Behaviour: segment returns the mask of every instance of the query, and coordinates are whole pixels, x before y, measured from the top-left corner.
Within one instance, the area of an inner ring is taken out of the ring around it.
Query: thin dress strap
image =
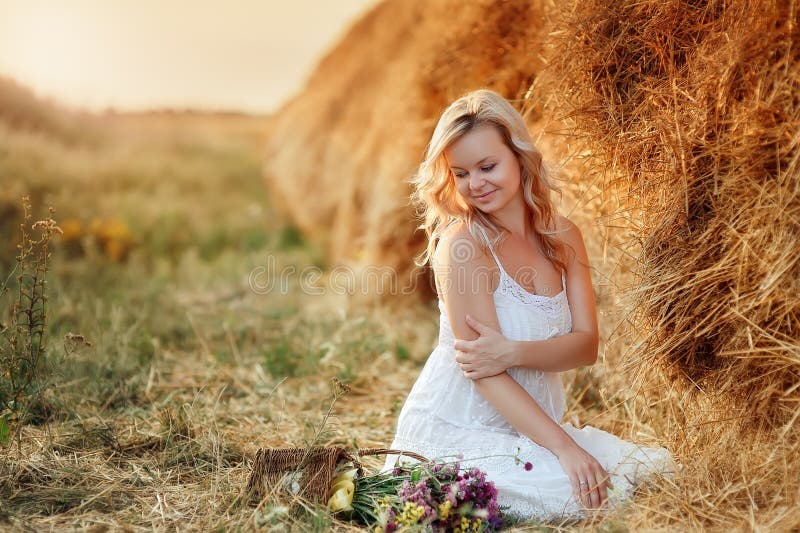
[[[486,239],[489,249],[497,265],[501,272],[505,272],[491,244],[491,242],[482,226],[476,225]],[[561,268],[562,290],[564,293],[566,290],[565,274],[565,270]]]
[[[498,267],[501,271],[503,270],[502,266],[491,244],[491,242],[486,232],[482,226],[475,224],[479,229],[485,238],[488,245],[490,251]]]

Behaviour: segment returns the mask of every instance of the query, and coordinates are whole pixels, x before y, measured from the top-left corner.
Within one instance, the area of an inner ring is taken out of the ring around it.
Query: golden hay
[[[423,247],[424,233],[415,230],[407,180],[415,170],[439,113],[459,94],[485,85],[511,98],[524,96],[541,62],[537,57],[542,37],[544,2],[518,1],[502,2],[485,1],[465,3],[453,0],[421,1],[384,1],[363,16],[320,62],[303,90],[272,117],[265,152],[264,176],[274,204],[313,240],[324,247],[332,263],[387,266],[396,270],[398,291],[404,289],[417,274],[415,294],[433,295],[433,285],[428,273],[414,270],[411,257]]]
[[[641,208],[642,220],[629,219],[641,241],[640,284],[632,295],[635,320],[646,332],[645,344],[628,363],[642,372],[655,365],[680,386],[717,399],[729,424],[753,425],[757,429],[789,429],[800,414],[800,249],[800,178],[798,174],[800,110],[800,57],[797,2],[785,1],[568,1],[547,46],[550,63],[546,90],[555,96],[554,111],[572,120],[572,130],[594,153],[595,165],[606,169],[607,185],[622,185],[630,208]]]

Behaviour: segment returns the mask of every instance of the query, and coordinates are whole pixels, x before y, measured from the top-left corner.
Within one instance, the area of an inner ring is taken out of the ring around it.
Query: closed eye
[[[482,171],[487,172],[491,171],[496,165],[497,164],[490,164],[492,165],[487,165],[481,168]],[[461,173],[454,173],[454,174],[457,178],[461,178],[465,176],[467,174]]]

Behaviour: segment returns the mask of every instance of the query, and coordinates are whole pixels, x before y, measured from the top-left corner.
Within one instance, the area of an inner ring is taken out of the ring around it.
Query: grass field
[[[1,163],[4,182],[3,211],[4,278],[10,271],[22,216],[20,195],[31,194],[35,220],[46,217],[46,206],[53,205],[57,223],[73,227],[69,239],[56,239],[50,263],[47,323],[48,357],[55,365],[52,384],[35,408],[39,421],[22,429],[20,446],[9,442],[2,480],[0,511],[8,526],[37,529],[76,527],[211,529],[274,523],[281,530],[295,521],[270,508],[230,508],[246,482],[249,462],[257,447],[300,446],[312,442],[362,447],[383,444],[391,435],[399,404],[364,401],[372,389],[399,400],[436,332],[429,309],[412,310],[399,319],[388,311],[357,309],[346,295],[306,295],[294,275],[283,290],[251,290],[249,275],[272,258],[276,267],[325,267],[324,260],[293,227],[275,217],[261,183],[259,149],[264,120],[245,116],[108,116],[89,125],[93,131],[76,129],[71,146],[40,129],[7,129],[3,133],[9,141]],[[93,221],[116,227],[125,255],[110,253],[89,229]],[[352,394],[338,402],[336,415],[319,431],[332,396],[330,378],[337,376],[352,386]],[[65,356],[64,335],[80,332],[90,343]],[[331,520],[323,513],[297,526],[326,528]],[[2,305],[7,309],[14,294],[9,290]]]

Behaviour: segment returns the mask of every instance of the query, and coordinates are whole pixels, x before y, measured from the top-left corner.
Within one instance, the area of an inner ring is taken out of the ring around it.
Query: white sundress
[[[418,453],[430,459],[439,458],[450,461],[460,454],[462,467],[479,467],[497,487],[499,505],[509,507],[505,511],[526,519],[534,518],[543,521],[558,521],[584,518],[589,514],[574,497],[571,482],[555,454],[514,429],[476,389],[472,380],[464,376],[455,360],[454,338],[443,301],[439,298],[440,330],[438,344],[431,353],[412,388],[401,410],[391,448]],[[548,372],[513,366],[508,372],[571,437],[609,472],[614,488],[607,491],[610,506],[631,498],[637,485],[654,472],[670,477],[681,469],[667,449],[641,446],[624,440],[612,434],[588,425],[578,429],[569,423],[561,423],[566,407],[565,395],[560,372]],[[531,294],[506,273],[490,244],[490,250],[500,270],[500,281],[493,298],[502,335],[512,340],[542,340],[571,332],[572,326],[563,270],[561,292],[553,297]],[[391,471],[400,455],[389,453],[381,472]],[[534,468],[527,472],[523,467],[524,462],[531,462]],[[416,462],[411,458],[402,455],[402,462]],[[523,462],[517,463],[515,455]]]

